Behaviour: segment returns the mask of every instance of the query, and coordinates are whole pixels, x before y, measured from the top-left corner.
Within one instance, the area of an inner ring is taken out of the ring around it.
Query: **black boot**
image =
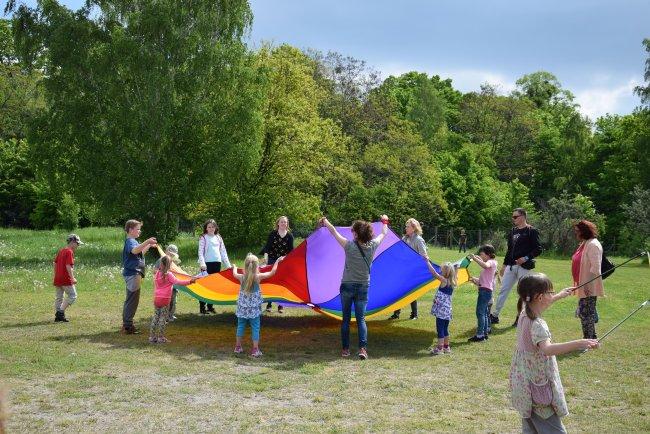
[[[205,303],[206,302],[200,301],[200,314],[204,314],[203,315],[207,314]]]
[[[55,316],[55,322],[69,322],[65,317],[65,316],[64,312],[60,311],[56,311]]]

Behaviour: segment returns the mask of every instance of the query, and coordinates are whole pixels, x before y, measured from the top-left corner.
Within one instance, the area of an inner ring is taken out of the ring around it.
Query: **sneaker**
[[[393,313],[389,318],[390,320],[394,320],[399,319],[399,316],[401,315]]]
[[[208,311],[204,310],[200,310],[200,314],[203,315],[207,315],[208,313]]]
[[[272,311],[273,310],[269,307],[270,308],[266,308],[265,311],[267,313],[271,313]]]
[[[151,336],[148,338],[148,342],[154,344],[152,343],[157,343],[158,341],[156,337],[155,336]]]
[[[451,352],[452,352],[450,347],[449,346],[445,346],[444,348],[443,346],[443,352],[446,354],[451,354]]]
[[[163,335],[161,338],[160,336],[157,340],[158,343],[170,343],[171,341],[165,337]]]
[[[128,334],[126,335],[135,334],[140,334],[140,331],[133,326],[127,327],[129,326],[122,326],[121,330],[119,331],[123,334]]]
[[[493,324],[499,324],[499,320],[498,316],[494,316],[493,314],[490,314],[490,322]]]
[[[283,312],[283,307],[279,305],[278,308],[278,310],[277,310],[279,314],[282,314]]]
[[[342,349],[341,356],[344,357],[349,357],[351,354],[349,349]]]
[[[360,348],[358,354],[359,359],[362,360],[366,360],[368,357],[367,350],[364,348]]]
[[[416,315],[411,315],[410,318],[410,320],[417,320],[418,318],[418,316]]]
[[[430,349],[430,354],[433,355],[440,355],[444,354],[444,352],[443,348],[439,347],[436,347],[431,350]]]
[[[177,318],[176,316],[172,316],[170,317],[169,317],[168,321],[172,322],[176,320]]]
[[[253,348],[251,352],[251,357],[258,358],[262,356],[263,354],[259,348]]]
[[[236,345],[234,349],[234,353],[236,354],[240,354],[243,353],[243,349],[242,346],[238,345]]]
[[[217,314],[216,313],[216,309],[215,311],[214,307],[210,307],[208,308],[207,308],[206,312],[211,313]]]
[[[484,341],[488,339],[487,336],[482,336],[480,337],[475,335],[475,336],[472,337],[468,339],[468,342],[480,342]]]

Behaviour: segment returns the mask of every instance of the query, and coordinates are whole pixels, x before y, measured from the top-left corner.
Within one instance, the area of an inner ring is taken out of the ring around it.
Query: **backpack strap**
[[[368,268],[368,269],[370,273],[370,264],[365,254],[357,241],[354,241],[355,244],[359,250]]]

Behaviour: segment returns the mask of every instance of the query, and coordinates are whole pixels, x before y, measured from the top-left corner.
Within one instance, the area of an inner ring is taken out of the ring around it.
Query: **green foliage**
[[[647,85],[644,86],[640,85],[635,88],[635,92],[641,97],[641,101],[645,104],[647,108],[650,108],[650,38],[643,39],[643,44],[648,57],[646,58],[645,63],[644,79]]]
[[[641,250],[650,248],[650,190],[645,190],[638,185],[632,190],[630,202],[622,205],[623,214],[625,218],[625,222],[621,231],[621,244],[625,252],[630,253],[637,253]]]
[[[566,254],[570,253],[576,246],[577,242],[574,235],[572,227],[578,220],[585,219],[595,223],[599,231],[599,237],[605,233],[605,217],[597,213],[593,203],[589,198],[580,194],[571,195],[564,193],[558,197],[549,200],[546,208],[542,209],[537,226],[540,231],[542,241],[547,248]]]
[[[249,165],[251,144],[255,143],[260,122],[257,112],[259,89],[241,38],[250,25],[251,13],[247,1],[199,1],[180,5],[173,1],[113,1],[92,2],[75,13],[53,1],[41,2],[37,9],[20,8],[15,17],[18,26],[17,47],[23,61],[28,64],[43,50],[47,53],[44,67],[47,105],[34,128],[33,149],[42,170],[71,189],[79,199],[95,203],[106,213],[143,219],[147,234],[156,234],[161,241],[172,239],[176,232],[178,218],[183,207],[198,196],[203,185],[213,183],[227,185],[237,181],[237,174]]]
[[[28,155],[29,151],[26,141],[10,140],[0,140],[0,218],[3,226],[9,226],[24,227],[29,226],[29,216],[38,201],[38,192],[41,187],[31,166]]]

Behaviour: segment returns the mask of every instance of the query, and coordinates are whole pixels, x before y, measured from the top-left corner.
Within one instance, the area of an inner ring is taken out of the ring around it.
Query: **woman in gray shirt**
[[[428,260],[428,254],[425,242],[421,235],[422,235],[422,229],[420,224],[415,218],[411,218],[406,221],[405,228],[405,234],[402,239],[402,240],[420,255]],[[410,319],[414,320],[418,318],[418,309],[417,300],[411,301],[411,310]],[[396,310],[389,319],[398,319],[402,310]]]
[[[359,220],[355,221],[351,227],[353,241],[348,240],[340,234],[332,224],[324,217],[320,218],[320,223],[327,228],[344,250],[345,254],[345,265],[341,282],[340,291],[342,310],[341,336],[342,340],[342,357],[350,357],[349,342],[349,332],[352,305],[354,302],[359,339],[359,348],[358,357],[362,360],[367,359],[367,328],[365,320],[365,311],[368,300],[368,289],[370,281],[370,269],[374,254],[376,250],[388,231],[388,217],[382,214],[381,218],[383,225],[381,234],[373,239],[373,230],[370,223]]]

